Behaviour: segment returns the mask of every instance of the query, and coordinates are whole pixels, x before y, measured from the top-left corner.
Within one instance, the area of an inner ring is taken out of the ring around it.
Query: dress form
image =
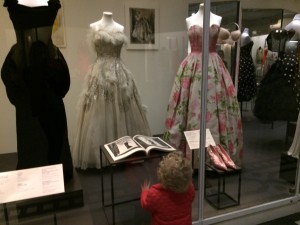
[[[124,31],[124,26],[118,23],[113,20],[113,14],[110,12],[103,12],[103,15],[101,19],[100,20],[90,24],[90,27],[93,29],[98,30],[100,28],[114,29],[114,30],[122,32]]]
[[[4,7],[7,7],[16,35],[16,42],[12,47],[5,60],[1,70],[1,77],[6,88],[7,97],[14,106],[16,111],[17,153],[17,169],[23,169],[62,163],[65,181],[73,177],[73,169],[68,138],[66,114],[63,99],[69,90],[70,84],[70,79],[69,72],[66,61],[57,47],[53,45],[51,38],[52,34],[52,27],[58,11],[61,6],[59,0],[5,0]]]
[[[196,25],[203,27],[204,8],[204,4],[201,3],[199,6],[199,10],[194,14],[186,19],[186,22],[187,28],[188,30],[191,26]],[[215,25],[216,25],[220,26],[222,19],[222,17],[217,15],[210,12],[210,26]]]
[[[30,7],[46,6],[48,6],[48,0],[18,0],[18,4]]]
[[[294,138],[291,146],[288,152],[288,154],[295,158],[298,158],[299,160],[300,148],[300,137],[299,139],[300,131],[300,114],[299,112],[298,116],[296,128]],[[293,30],[295,31],[295,35],[292,38],[292,40],[300,40],[300,14],[296,14],[294,17],[293,21],[292,21],[284,28],[287,30]],[[300,68],[299,66],[299,70],[300,72]]]
[[[285,30],[290,31],[290,30],[294,30],[295,32],[295,34],[293,38],[291,39],[294,40],[300,40],[300,14],[296,14],[291,22],[287,25],[286,24]]]
[[[249,28],[245,28],[241,36],[241,47],[245,46],[246,45],[252,41],[252,40],[249,34]]]
[[[201,27],[203,27],[204,9],[204,5],[202,2],[199,6],[199,10],[194,14],[186,19],[186,21],[187,29],[189,30],[192,26],[197,25]],[[210,12],[210,27],[213,27],[215,24],[218,27],[220,26],[222,19],[222,17]],[[228,39],[230,35],[229,31],[223,28],[220,28],[220,31],[218,31],[218,29],[219,28],[213,30],[216,32],[219,32],[219,37],[220,40],[224,40]],[[188,48],[188,52],[190,52],[190,44],[189,42]]]

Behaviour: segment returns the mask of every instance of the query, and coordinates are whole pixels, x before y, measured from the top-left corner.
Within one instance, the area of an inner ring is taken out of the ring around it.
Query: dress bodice
[[[191,47],[191,52],[202,52],[202,42],[203,32],[203,28],[197,25],[194,25],[189,28],[188,33],[190,43]],[[209,29],[209,52],[215,52],[216,48],[216,44],[218,39],[218,35],[220,30],[220,27],[216,25],[212,25]]]
[[[33,28],[40,27],[52,26],[56,17],[58,11],[61,6],[60,1],[58,0],[49,0],[48,2],[48,6],[44,6],[30,7],[18,4],[18,0],[5,0],[4,5],[4,6],[8,8],[8,11],[14,27],[17,30],[24,30]]]
[[[273,52],[277,52],[281,53],[284,52],[285,48],[285,43],[290,40],[293,36],[295,32],[293,31],[289,31],[282,29],[278,29],[270,32],[266,40],[268,48],[268,50],[269,50]]]
[[[254,42],[252,41],[250,42],[244,46],[243,45],[240,49],[241,51],[240,55],[241,53],[241,57],[246,56],[251,56],[252,46],[253,48]]]
[[[97,30],[91,28],[90,30],[89,41],[93,46],[98,58],[105,57],[120,57],[122,47],[124,43],[126,43],[127,38],[123,32],[119,31],[105,29],[101,29]]]

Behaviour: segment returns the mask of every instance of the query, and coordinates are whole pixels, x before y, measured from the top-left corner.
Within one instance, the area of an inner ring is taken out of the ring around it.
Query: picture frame
[[[125,31],[128,38],[128,42],[127,47],[128,50],[155,50],[159,48],[159,40],[158,36],[159,30],[159,11],[157,3],[136,1],[126,1],[125,6],[125,10],[126,24]]]
[[[66,47],[66,40],[65,27],[64,12],[62,0],[61,1],[61,7],[58,11],[57,15],[52,28],[52,40],[54,45],[60,48],[62,48]]]

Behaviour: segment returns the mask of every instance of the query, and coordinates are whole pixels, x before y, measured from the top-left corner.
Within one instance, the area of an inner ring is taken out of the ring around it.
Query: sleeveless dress
[[[87,74],[83,90],[78,103],[78,119],[73,142],[71,147],[74,166],[81,169],[94,168],[100,168],[100,155],[99,150],[100,146],[126,135],[132,136],[138,134],[151,135],[149,125],[140,98],[135,82],[131,73],[125,66],[120,57],[121,50],[123,45],[127,39],[124,33],[119,31],[101,28],[98,30],[90,29],[88,37],[88,41],[93,45],[97,55],[97,60],[91,65]]]
[[[299,73],[298,43],[290,41],[295,32],[293,31],[287,31],[283,29],[281,32],[271,31],[267,38],[268,49],[274,52],[278,52],[278,59],[273,64],[261,81],[259,86],[254,108],[254,115],[259,119],[266,121],[274,121],[278,120],[289,121],[296,121],[298,117],[300,98]]]
[[[239,106],[236,95],[235,90],[231,77],[222,60],[216,52],[216,45],[220,28],[219,26],[214,25],[210,27],[209,57],[208,72],[207,106],[206,123],[207,128],[209,128],[216,143],[220,143],[225,147],[236,164],[240,165],[243,145],[242,128],[241,118]],[[191,46],[191,51],[182,62],[177,73],[171,93],[167,110],[167,116],[165,121],[166,131],[164,134],[164,139],[177,148],[185,151],[186,145],[185,137],[183,132],[189,130],[196,130],[200,128],[201,101],[202,55],[202,40],[203,28],[199,26],[195,25],[188,30],[188,34]]]
[[[239,68],[238,87],[238,92],[237,96],[239,102],[245,101],[249,101],[250,100],[255,96],[257,88],[256,84],[255,69],[254,63],[251,55],[251,51],[254,43],[252,41],[240,48],[240,64]]]
[[[24,169],[62,163],[65,181],[73,177],[73,168],[68,137],[67,122],[66,114],[63,99],[69,90],[70,84],[70,77],[67,64],[59,49],[49,43],[48,45],[38,40],[32,42],[27,54],[19,49],[24,47],[24,43],[16,43],[9,52],[5,60],[1,70],[1,77],[5,86],[7,95],[9,100],[14,106],[16,110],[17,152],[17,169]],[[17,37],[23,36],[27,30],[39,29],[41,26],[44,30],[48,29],[50,35],[55,18],[58,10],[61,6],[58,0],[49,0],[48,6],[30,7],[19,5],[17,1],[10,0],[6,0],[3,6],[7,7],[9,14],[16,32]],[[57,53],[51,55],[49,49],[54,49]],[[21,63],[16,63],[16,56],[21,58]]]

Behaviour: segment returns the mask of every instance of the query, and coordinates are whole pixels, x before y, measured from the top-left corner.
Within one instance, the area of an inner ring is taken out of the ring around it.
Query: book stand
[[[132,163],[132,164],[136,163],[140,161],[144,161],[156,158],[160,158],[165,155],[169,153],[168,152],[156,151],[149,155],[148,156],[144,155],[134,154],[126,158],[116,161],[113,160],[109,153],[104,146],[103,144],[100,148],[100,155],[101,177],[101,186],[102,202],[102,206],[105,207],[111,207],[112,209],[112,224],[115,225],[115,206],[121,204],[127,203],[133,201],[139,200],[140,198],[139,197],[122,201],[116,202],[115,201],[114,188],[115,190],[114,183],[114,169],[117,165],[121,165],[127,163]],[[102,152],[108,162],[110,182],[110,189],[111,201],[109,204],[105,204],[104,199],[104,181],[105,183],[103,168],[103,159]],[[107,215],[105,209],[104,208],[104,213],[107,219]]]
[[[230,169],[227,170],[229,171],[222,171],[215,168],[207,164],[206,167],[207,167],[206,171],[205,182],[206,184],[207,179],[207,175],[212,175],[213,177],[217,177],[218,181],[217,192],[209,193],[208,195],[207,189],[211,187],[205,187],[204,193],[205,197],[206,200],[214,207],[218,209],[223,209],[229,207],[240,205],[241,180],[241,168],[238,167],[236,170]],[[238,177],[237,189],[238,191],[237,196],[235,199],[226,192],[226,178],[233,175],[237,175]]]

